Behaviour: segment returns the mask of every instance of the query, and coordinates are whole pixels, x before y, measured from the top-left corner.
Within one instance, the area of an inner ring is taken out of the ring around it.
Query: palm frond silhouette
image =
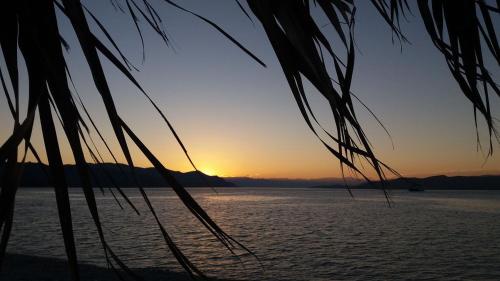
[[[113,270],[121,270],[137,281],[141,279],[122,262],[106,241],[97,207],[86,152],[96,164],[104,161],[94,145],[91,130],[95,131],[113,159],[118,161],[73,85],[64,54],[68,44],[60,34],[56,13],[61,13],[68,19],[77,38],[95,85],[102,99],[115,138],[132,174],[134,163],[126,138],[130,139],[158,171],[191,213],[232,253],[236,246],[248,250],[219,227],[130,128],[117,110],[102,64],[103,60],[107,60],[132,82],[152,105],[175,137],[195,170],[197,169],[171,123],[132,74],[134,67],[120,49],[102,20],[98,18],[78,0],[8,0],[0,5],[0,42],[3,58],[0,74],[2,86],[12,118],[13,131],[0,148],[1,185],[0,202],[0,266],[4,259],[13,221],[16,194],[28,151],[40,162],[39,153],[31,143],[33,127],[38,113],[48,165],[47,174],[55,190],[58,213],[72,280],[79,280],[79,275],[68,189],[55,122],[60,122],[74,158],[83,187],[84,195],[108,263]],[[397,173],[376,156],[365,133],[356,116],[351,89],[356,54],[354,32],[356,8],[354,0],[318,0],[314,1],[286,0],[248,0],[246,5],[236,0],[237,5],[250,20],[256,19],[262,26],[273,48],[302,115],[310,129],[341,164],[370,181],[358,162],[364,160],[383,183],[387,173]],[[500,2],[481,0],[418,0],[416,7],[435,46],[442,54],[452,75],[473,107],[475,121],[478,113],[486,120],[490,143],[488,154],[493,152],[492,141],[498,138],[490,103],[490,95],[500,97],[500,90],[485,60],[492,58],[500,65],[500,51],[493,17],[500,14]],[[118,10],[129,15],[139,34],[144,49],[144,41],[138,20],[143,20],[166,44],[170,44],[155,6],[162,5],[188,13],[214,28],[264,68],[265,63],[214,22],[169,0],[159,1],[153,5],[150,0],[109,0]],[[410,12],[410,5],[405,0],[370,0],[374,8],[387,23],[395,38],[403,43],[407,40],[400,28],[400,19]],[[309,104],[303,84],[305,78],[323,95],[331,110],[336,128],[336,132],[329,132],[318,122]],[[140,183],[137,179],[136,184],[171,252],[188,273],[194,278],[205,276],[176,245],[159,219]],[[18,50],[24,60],[29,86],[27,93],[20,92]],[[336,34],[325,34],[311,10],[319,9],[325,14]],[[113,189],[137,212],[137,208],[116,184]],[[100,39],[91,29],[89,21],[93,21],[106,40]],[[20,105],[21,95],[26,95],[28,102],[23,112]],[[333,41],[342,48],[332,48]]]

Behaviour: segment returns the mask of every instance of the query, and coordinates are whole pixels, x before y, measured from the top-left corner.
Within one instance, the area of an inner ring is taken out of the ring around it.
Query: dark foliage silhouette
[[[55,191],[60,222],[72,280],[79,280],[78,262],[74,239],[67,180],[64,176],[63,164],[55,122],[60,122],[74,158],[88,207],[96,227],[109,267],[118,274],[124,273],[136,280],[142,279],[127,267],[106,242],[92,186],[93,177],[86,154],[90,155],[92,162],[103,163],[103,157],[94,144],[94,132],[113,159],[117,159],[86,108],[74,86],[63,54],[69,45],[60,34],[56,14],[60,13],[69,20],[106,110],[107,116],[131,173],[171,252],[190,276],[196,278],[205,276],[178,248],[162,224],[134,172],[134,164],[126,138],[130,139],[158,171],[188,209],[231,253],[238,247],[247,250],[219,227],[131,129],[118,112],[101,61],[107,60],[132,82],[153,106],[177,140],[193,167],[197,171],[178,135],[163,113],[131,74],[135,68],[124,55],[103,23],[78,0],[6,0],[0,6],[0,41],[3,57],[0,76],[9,111],[12,115],[13,132],[0,148],[0,163],[2,167],[0,203],[0,227],[2,234],[0,245],[0,266],[4,259],[14,214],[15,198],[27,153],[31,153],[40,162],[39,154],[30,141],[36,114],[39,115],[48,167],[46,172]],[[369,180],[358,164],[365,161],[384,183],[385,173],[397,173],[377,158],[363,129],[358,121],[350,88],[354,70],[355,52],[354,30],[356,9],[354,0],[324,0],[310,1],[288,0],[248,0],[246,5],[236,0],[235,3],[252,22],[256,18],[263,28],[275,52],[302,115],[310,129],[339,161],[341,165]],[[493,18],[500,13],[500,2],[480,0],[417,0],[418,12],[433,43],[442,54],[452,75],[473,106],[475,119],[478,112],[485,118],[490,138],[489,154],[492,154],[492,141],[497,137],[489,95],[500,96],[500,91],[485,62],[491,56],[500,65],[500,51]],[[144,41],[138,21],[142,20],[160,36],[168,47],[170,42],[162,26],[161,17],[149,0],[109,0],[119,12],[128,14],[136,27],[143,45]],[[370,0],[376,10],[386,21],[395,38],[402,43],[407,40],[400,29],[400,20],[412,11],[405,0]],[[324,97],[330,107],[337,132],[329,132],[319,123],[309,105],[303,85],[303,79],[309,81]],[[154,5],[165,5],[189,14],[213,27],[259,64],[266,67],[260,59],[214,22],[169,0],[163,0]],[[28,93],[20,93],[19,86],[18,50],[24,60],[29,86]],[[325,34],[311,11],[312,8],[322,10],[335,30],[335,34]],[[112,187],[134,210],[138,211],[118,185]],[[21,117],[20,95],[27,95],[26,115]],[[88,21],[93,21],[105,38],[98,38]]]

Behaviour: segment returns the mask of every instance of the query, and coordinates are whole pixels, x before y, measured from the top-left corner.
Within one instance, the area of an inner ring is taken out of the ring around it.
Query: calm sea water
[[[281,188],[219,188],[217,193],[210,189],[201,188],[189,190],[197,200],[226,231],[256,253],[262,262],[262,267],[250,255],[242,253],[243,264],[233,257],[193,218],[169,189],[148,189],[148,193],[164,224],[184,251],[199,267],[212,276],[242,280],[500,280],[500,191],[430,191],[414,193],[403,191],[392,192],[394,207],[388,208],[383,195],[377,191],[357,191],[353,200],[345,190]],[[126,191],[143,212],[138,217],[127,205],[122,211],[108,193],[97,198],[107,238],[115,251],[130,267],[143,268],[153,267],[181,271],[163,241],[160,233],[137,192],[133,190]],[[49,189],[24,189],[19,192],[13,233],[8,252],[48,257],[65,258],[55,205],[54,193]],[[74,223],[79,257],[82,262],[105,266],[102,252],[82,193],[75,188],[71,193]]]

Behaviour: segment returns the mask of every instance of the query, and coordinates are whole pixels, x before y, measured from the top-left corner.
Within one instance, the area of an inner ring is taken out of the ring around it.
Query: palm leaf
[[[496,3],[497,7],[490,6],[484,1],[453,1],[433,0],[431,4],[427,1],[419,0],[418,7],[428,33],[437,49],[443,54],[449,69],[465,96],[469,99],[473,106],[475,115],[478,110],[486,120],[490,141],[488,154],[491,155],[493,150],[492,137],[498,137],[493,121],[489,98],[491,92],[500,97],[500,90],[490,73],[486,65],[481,42],[485,42],[488,50],[499,66],[500,64],[498,42],[491,18],[491,14],[500,12],[500,3]],[[479,16],[477,10],[481,11]]]

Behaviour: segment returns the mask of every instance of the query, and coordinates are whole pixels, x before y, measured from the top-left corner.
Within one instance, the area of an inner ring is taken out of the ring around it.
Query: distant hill
[[[438,175],[440,176],[435,176],[423,178],[410,178],[404,179],[400,178],[388,181],[388,189],[403,189],[416,188],[414,187],[425,189],[450,189],[465,190],[470,189],[493,190],[500,190],[500,175],[482,176],[452,176]],[[373,185],[366,183],[358,185],[354,188],[373,188]],[[381,187],[380,183],[376,183],[376,187]]]
[[[240,187],[301,187],[324,186],[332,186],[332,185],[345,187],[344,184],[344,180],[341,178],[333,178],[311,179],[296,179],[278,178],[274,179],[243,177],[226,177],[225,179],[235,184]],[[351,178],[346,178],[345,181],[351,186],[361,184],[363,181],[357,179]]]
[[[187,187],[205,187],[209,185],[215,187],[307,187],[330,188],[345,188],[343,179],[339,178],[307,179],[273,179],[242,177],[229,177],[223,178],[216,176],[209,176],[199,172],[184,172],[171,171],[176,179],[183,185]],[[399,178],[388,181],[387,189],[401,189],[418,188],[430,190],[447,189],[464,190],[468,189],[485,190],[500,190],[500,175],[482,176],[450,176],[440,175],[423,178]],[[89,164],[92,173],[97,180],[93,179],[93,186],[113,187],[112,181],[122,187],[136,187],[130,170],[126,164]],[[35,163],[25,163],[23,175],[21,181],[21,186],[32,187],[50,187],[48,178],[44,171],[48,171],[48,166]],[[168,186],[159,173],[153,168],[135,168],[135,172],[144,187],[161,187]],[[75,165],[65,165],[64,168],[69,186],[74,187],[80,187],[81,183]],[[346,178],[346,181],[352,189],[360,189],[373,188],[374,186],[358,179]],[[376,182],[375,188],[381,187],[380,183]],[[0,164],[0,173],[2,168]]]
[[[106,187],[113,186],[112,180],[120,187],[135,187],[134,181],[130,170],[127,165],[119,164],[89,164],[91,172],[94,177],[93,184],[95,187],[100,186]],[[184,173],[175,171],[171,171],[176,179],[183,185],[189,187],[205,187],[208,185],[215,187],[230,187],[236,185],[217,176],[209,176],[199,172],[188,172]],[[26,163],[21,181],[21,186],[32,187],[44,187],[49,186],[49,180],[44,170],[48,171],[47,165],[42,165],[35,163]],[[168,186],[165,181],[157,171],[153,168],[135,168],[135,172],[142,185],[146,187],[161,187]],[[80,187],[81,183],[75,165],[65,165],[64,168],[67,179],[68,185],[72,187]]]

